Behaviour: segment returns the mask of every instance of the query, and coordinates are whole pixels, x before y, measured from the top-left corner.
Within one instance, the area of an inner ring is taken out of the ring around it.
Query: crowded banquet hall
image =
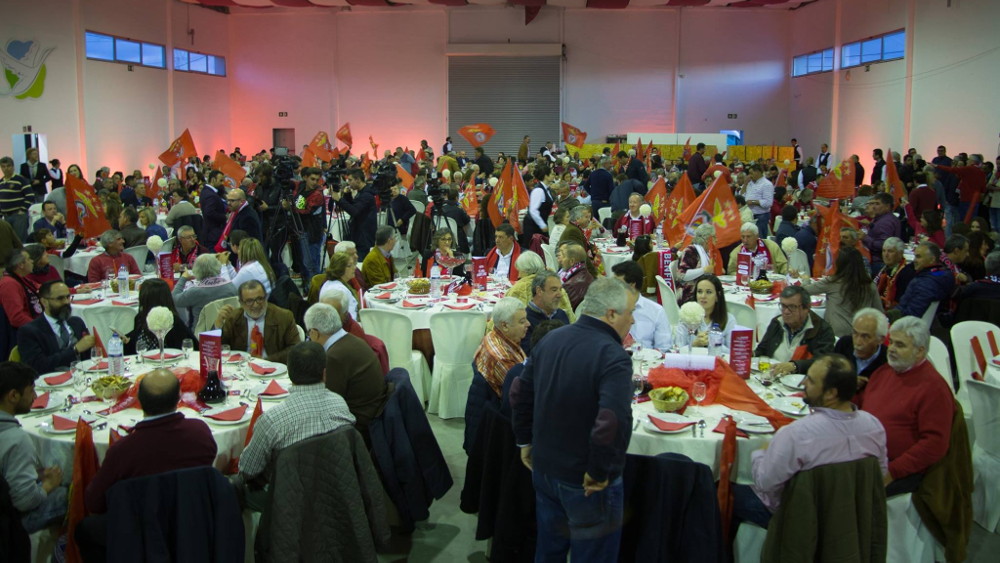
[[[0,560],[13,562],[222,561],[413,561],[986,562],[1000,552],[1000,130],[990,123],[1000,3],[984,0],[35,0],[7,3],[0,27],[0,268]]]

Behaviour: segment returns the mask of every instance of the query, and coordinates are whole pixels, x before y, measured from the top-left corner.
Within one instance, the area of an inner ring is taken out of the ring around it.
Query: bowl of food
[[[648,394],[653,404],[655,409],[660,412],[675,412],[682,408],[687,402],[689,397],[687,392],[682,388],[674,386],[652,389]]]
[[[91,388],[97,397],[103,400],[116,400],[130,389],[132,382],[127,378],[120,376],[105,376],[99,378],[92,383]]]
[[[111,291],[117,293],[119,292],[119,283],[117,279],[112,279],[110,282]],[[129,278],[128,283],[130,291],[134,291],[138,278],[134,279]]]
[[[425,278],[419,278],[408,281],[408,290],[410,294],[417,295],[426,295],[430,293],[430,281]]]
[[[752,293],[759,294],[772,294],[773,284],[770,280],[766,280],[762,279],[760,280],[751,281],[748,285]]]

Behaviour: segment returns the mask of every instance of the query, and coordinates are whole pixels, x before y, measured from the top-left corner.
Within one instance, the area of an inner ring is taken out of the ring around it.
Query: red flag
[[[520,221],[519,212],[529,206],[529,194],[522,175],[516,163],[514,162],[510,176],[511,186],[511,198],[508,205],[506,216],[513,227],[518,234],[522,234],[522,229]]]
[[[315,167],[317,163],[315,155],[309,146],[303,152],[301,165],[304,169],[304,167]]]
[[[728,543],[730,536],[730,529],[734,503],[734,499],[731,480],[731,473],[737,459],[736,434],[736,423],[731,416],[727,416],[721,420],[724,425],[724,434],[721,451],[719,474],[719,483],[717,489],[717,499],[721,516],[723,536]]]
[[[150,199],[154,199],[158,197],[160,192],[160,187],[158,183],[159,179],[162,178],[162,167],[158,166],[156,168],[156,172],[150,185],[147,189],[147,195]]]
[[[336,134],[336,138],[345,144],[349,147],[352,147],[352,138],[350,130],[350,126],[349,121],[339,128]]]
[[[165,164],[172,167],[177,164],[190,157],[197,156],[197,152],[190,133],[187,128],[178,138],[174,140],[166,151],[159,156],[159,160]]]
[[[685,161],[689,160],[692,154],[691,146],[690,142],[692,138],[689,136],[683,148],[682,159]]]
[[[67,518],[67,533],[66,560],[72,563],[81,562],[82,558],[75,540],[75,526],[88,514],[84,501],[84,495],[87,485],[92,481],[98,470],[99,466],[97,455],[90,426],[81,418],[77,423],[74,445],[74,453],[72,479],[69,495]]]
[[[480,208],[477,193],[476,194],[475,172],[472,172],[467,182],[462,201],[461,206],[472,219],[477,219],[479,214]]]
[[[582,146],[585,142],[587,134],[576,127],[565,122],[561,122],[563,136],[563,140],[566,144],[573,145],[578,147]]]
[[[681,217],[687,208],[696,198],[690,179],[685,174],[681,174],[680,180],[666,199],[663,208],[663,225],[664,239],[673,244],[678,244],[684,237],[686,224],[681,221]]]
[[[74,229],[85,238],[98,236],[111,228],[103,207],[92,186],[72,175],[66,174],[65,179],[66,211],[66,225]]]
[[[227,189],[231,189],[238,188],[246,176],[246,171],[239,163],[220,150],[216,154],[212,166],[213,170],[218,170],[223,172],[225,176],[224,183]],[[306,154],[311,152],[307,149]]]
[[[402,184],[408,189],[412,189],[414,181],[414,178],[410,172],[406,170],[398,163],[395,164],[398,178],[402,180]]]
[[[716,245],[714,240],[709,240],[707,252],[714,267],[714,274],[718,276],[724,274],[724,266],[721,254]]]
[[[694,231],[701,223],[710,222],[716,227],[716,244],[722,248],[740,240],[740,233],[741,223],[739,209],[729,185],[724,176],[720,176],[693,202],[685,209],[680,218],[680,223],[686,227],[686,234],[678,247],[688,244],[692,237]]]
[[[474,147],[479,147],[487,142],[495,133],[494,128],[488,124],[484,123],[476,123],[478,124],[469,125],[462,127],[457,132],[470,143]]]
[[[892,154],[891,148],[887,150],[886,155],[888,159],[885,164],[886,178],[886,185],[894,200],[893,208],[898,207],[900,199],[906,196],[905,186],[899,176]]]
[[[645,196],[645,201],[651,206],[652,212],[652,218],[655,223],[659,224],[663,222],[665,217],[668,197],[665,180],[663,177],[657,179],[653,186]],[[694,200],[693,192],[690,199]]]
[[[333,160],[334,156],[333,152],[333,148],[330,142],[327,132],[323,131],[318,131],[308,146],[306,150],[323,161],[328,161]]]
[[[853,164],[847,161],[843,161],[839,167],[834,167],[827,175],[820,179],[816,190],[814,196],[829,199],[840,199],[853,197],[855,192],[853,171],[854,169]]]
[[[787,182],[788,170],[785,168],[779,168],[779,173],[775,181],[774,187],[787,187]]]
[[[620,148],[620,141],[616,141],[616,142],[612,150],[611,155],[612,158],[617,158],[617,156],[621,149]]]
[[[835,272],[835,257],[839,249],[840,241],[840,229],[842,225],[841,214],[839,210],[839,201],[834,200],[829,207],[817,204],[813,205],[820,219],[820,230],[818,234],[812,276],[818,278]]]
[[[494,228],[500,225],[503,221],[505,214],[504,210],[511,196],[510,191],[511,182],[503,180],[509,177],[512,169],[512,163],[513,159],[508,159],[499,177],[500,180],[493,189],[493,192],[487,204],[487,211]]]
[[[647,170],[652,170],[651,155],[652,157],[653,142],[654,141],[650,140],[645,150],[645,163]]]
[[[640,137],[637,141],[635,146],[636,158],[641,161],[645,159],[644,148]]]
[[[378,152],[378,147],[379,145],[374,142],[373,137],[371,134],[369,137],[370,146],[372,147],[373,151],[373,157],[374,161],[379,159]]]

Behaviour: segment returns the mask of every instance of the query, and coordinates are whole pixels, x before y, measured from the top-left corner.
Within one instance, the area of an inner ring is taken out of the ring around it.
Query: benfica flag
[[[730,187],[724,176],[720,176],[696,199],[686,208],[679,218],[679,222],[685,226],[686,232],[683,239],[678,247],[689,244],[695,229],[703,223],[710,222],[716,227],[716,244],[722,248],[740,240],[740,230],[741,226],[739,209]]]
[[[841,199],[853,197],[855,193],[854,178],[854,168],[853,164],[847,161],[843,161],[838,167],[834,167],[826,176],[819,180],[818,186],[815,192],[815,197],[831,199]]]
[[[418,151],[415,156],[415,160],[418,162],[422,162],[422,161],[426,160],[426,155],[422,146]]]
[[[352,147],[352,138],[350,130],[350,126],[349,122],[341,126],[336,133],[336,138],[348,146],[349,148]]]
[[[302,156],[302,160],[301,167],[312,167],[316,166],[317,162],[315,154],[314,154],[309,146],[304,151]]]
[[[567,144],[579,147],[584,144],[587,136],[587,133],[574,126],[564,122],[561,122],[563,141]]]
[[[840,240],[840,230],[844,223],[842,219],[843,215],[839,212],[839,201],[834,200],[829,207],[817,204],[814,206],[821,219],[821,227],[817,239],[812,276],[817,278],[834,273],[835,269],[835,258],[839,250]]]
[[[527,207],[529,198],[527,190],[518,168],[513,159],[509,159],[501,173],[499,181],[495,187],[493,195],[490,199],[487,210],[494,227],[499,226],[506,218],[518,233],[522,233],[518,213],[522,209]]]
[[[905,186],[899,176],[892,154],[891,148],[886,151],[888,158],[885,165],[886,175],[886,185],[894,200],[894,209],[899,206],[899,202],[901,198],[906,196]]]
[[[311,152],[314,156],[324,161],[329,161],[334,159],[334,149],[330,142],[327,132],[323,131],[318,131],[306,149],[307,152]]]
[[[668,196],[665,180],[662,177],[657,179],[654,185],[645,196],[645,201],[650,204],[652,211],[652,218],[656,225],[664,221]],[[690,197],[693,201],[693,192]]]
[[[147,189],[147,195],[150,199],[154,199],[159,197],[160,187],[158,183],[159,179],[163,177],[162,168],[163,167],[157,166],[156,171],[153,178],[151,183]]]
[[[227,189],[233,189],[239,187],[241,183],[246,176],[246,172],[242,166],[237,162],[220,150],[216,154],[212,165],[212,169],[221,171],[225,174],[224,183]],[[304,157],[303,162],[306,162]]]
[[[484,123],[469,125],[459,128],[458,133],[470,143],[474,147],[479,147],[487,142],[495,133],[494,128],[488,124]]]
[[[374,142],[373,137],[371,134],[369,137],[370,146],[372,147],[373,151],[373,159],[377,160],[379,159],[378,154],[378,147],[379,145]]]
[[[612,150],[611,157],[613,158],[617,158],[617,155],[620,151],[620,141],[616,141],[616,142]]]
[[[74,229],[85,238],[98,236],[111,228],[110,224],[105,215],[104,209],[92,186],[71,175],[65,174],[66,209],[66,225]]]
[[[480,211],[480,207],[476,191],[475,172],[472,172],[467,182],[463,197],[461,204],[462,207],[471,218],[477,219]]]
[[[190,133],[186,128],[183,133],[176,139],[171,144],[168,149],[159,156],[159,160],[168,166],[172,167],[186,159],[198,155]]]
[[[492,224],[495,228],[503,223],[504,215],[504,210],[510,198],[510,182],[505,182],[504,179],[508,178],[511,172],[513,159],[508,159],[499,177],[500,180],[494,188],[492,194],[487,203],[487,211]]]
[[[690,179],[685,174],[681,174],[680,180],[666,199],[663,208],[663,226],[664,238],[673,245],[678,243],[685,237],[686,223],[681,221],[681,217],[687,208],[696,198]]]
[[[691,146],[690,142],[692,138],[689,136],[683,148],[682,159],[685,161],[689,160],[692,154]]]
[[[408,189],[412,189],[414,181],[414,177],[397,162],[395,165],[397,173],[398,178],[401,180],[403,185]]]

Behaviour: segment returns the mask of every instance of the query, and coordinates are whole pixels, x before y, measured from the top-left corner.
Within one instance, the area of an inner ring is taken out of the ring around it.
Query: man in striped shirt
[[[13,158],[5,156],[0,159],[0,169],[3,175],[3,179],[0,183],[0,216],[11,225],[20,240],[25,241],[28,233],[28,221],[27,210],[34,201],[34,194],[29,183],[24,177],[15,174]]]

